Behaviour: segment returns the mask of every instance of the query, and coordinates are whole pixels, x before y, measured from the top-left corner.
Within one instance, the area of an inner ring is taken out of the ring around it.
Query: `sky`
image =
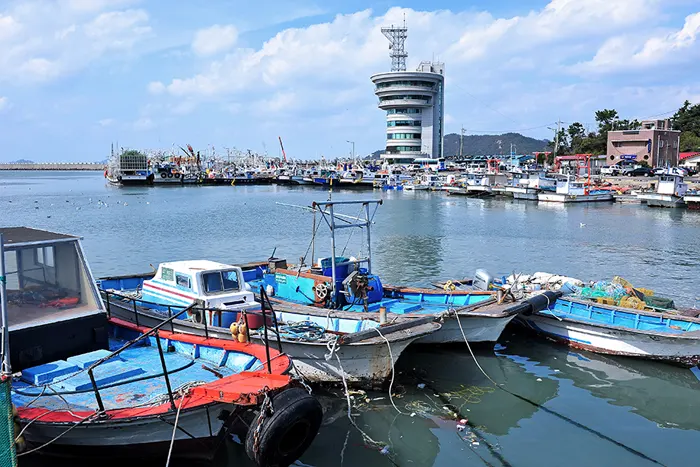
[[[278,156],[280,136],[290,159],[348,156],[354,140],[356,154],[365,155],[385,146],[385,115],[378,108],[369,75],[390,70],[388,42],[379,28],[407,21],[408,70],[415,69],[420,61],[434,59],[445,63],[445,133],[498,134],[512,131],[539,138],[551,138],[557,121],[579,121],[593,128],[595,110],[614,107],[623,118],[669,117],[686,99],[700,103],[700,3],[696,0],[475,0],[395,1],[286,0],[173,2],[162,0],[0,0],[0,162],[24,158],[39,161],[96,161],[108,158],[111,145],[144,149],[164,149],[190,144],[197,149],[248,150]]]

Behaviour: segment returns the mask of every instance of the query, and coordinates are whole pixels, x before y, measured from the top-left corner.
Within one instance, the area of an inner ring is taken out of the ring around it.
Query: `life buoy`
[[[163,178],[163,179],[167,177],[167,174],[165,172],[161,172],[161,178]]]
[[[307,392],[300,388],[290,388],[275,396],[272,400],[272,414],[264,417],[257,417],[248,430],[245,443],[246,453],[259,467],[274,466],[288,466],[302,455],[313,441],[317,434],[322,421],[323,411],[319,402]]]

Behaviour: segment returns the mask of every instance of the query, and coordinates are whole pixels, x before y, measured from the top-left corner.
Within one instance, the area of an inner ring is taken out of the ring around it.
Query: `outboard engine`
[[[482,269],[477,269],[475,273],[474,279],[472,284],[474,289],[478,290],[482,290],[486,291],[490,289],[493,284],[493,277],[486,271]]]
[[[379,302],[383,296],[383,288],[379,276],[368,274],[362,268],[360,271],[353,271],[342,283],[342,287],[345,292],[347,304],[363,304],[366,299],[368,304]]]

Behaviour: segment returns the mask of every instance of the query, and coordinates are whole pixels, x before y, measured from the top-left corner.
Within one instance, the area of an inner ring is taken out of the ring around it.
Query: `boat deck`
[[[86,370],[90,365],[103,358],[137,335],[135,331],[124,328],[111,327],[114,335],[110,338],[110,349],[103,349],[23,370],[21,378],[12,383],[12,400],[17,407],[45,408],[51,410],[93,411],[98,409],[94,391]],[[121,408],[149,407],[167,402],[168,393],[156,343],[155,337],[150,337],[127,349],[94,369],[94,376],[106,410]],[[244,353],[161,338],[166,366],[173,392],[187,384],[207,383],[219,380],[219,376],[225,377],[260,366],[260,361],[254,356]],[[205,366],[215,371],[206,370]]]
[[[677,319],[660,313],[654,314],[601,306],[596,304],[572,300],[563,300],[559,299],[551,309],[538,312],[545,316],[552,316],[560,319],[569,318],[596,325],[617,326],[634,330],[669,334],[682,335],[691,332],[700,331],[700,322],[692,318],[683,318]]]

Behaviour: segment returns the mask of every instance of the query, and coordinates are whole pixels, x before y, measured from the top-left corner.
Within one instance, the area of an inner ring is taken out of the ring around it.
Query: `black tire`
[[[284,391],[273,398],[272,403],[274,413],[262,421],[259,437],[259,445],[257,453],[254,448],[255,440],[255,432],[259,425],[257,417],[251,425],[248,432],[245,445],[248,456],[260,467],[287,467],[300,457],[313,442],[322,422],[323,412],[321,405],[316,399],[303,389],[299,388],[292,388]]]
[[[180,174],[179,173],[175,173],[177,174],[174,174],[174,177],[179,179],[180,178]]]
[[[166,177],[167,179],[167,174],[165,172],[161,172],[161,178],[165,179]]]
[[[172,173],[168,173],[167,176],[168,178],[172,178],[173,176],[173,174]]]

